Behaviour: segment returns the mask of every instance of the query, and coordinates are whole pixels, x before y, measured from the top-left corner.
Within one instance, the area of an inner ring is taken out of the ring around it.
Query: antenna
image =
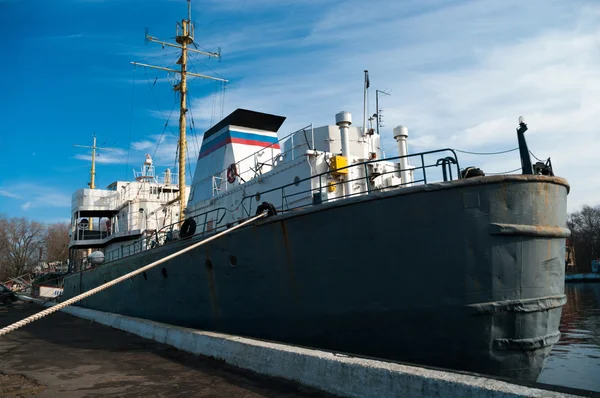
[[[364,100],[363,107],[364,105],[363,114],[363,135],[366,136],[367,134],[366,126],[367,120],[367,101],[368,89],[370,86],[370,82],[369,77],[368,70],[364,70]]]
[[[188,0],[188,11],[187,20],[183,20],[176,24],[176,44],[165,42],[146,34],[146,40],[166,46],[177,48],[181,50],[181,56],[177,62],[181,66],[180,70],[134,62],[130,62],[134,65],[146,67],[180,74],[181,78],[180,82],[174,86],[174,91],[179,91],[180,95],[179,139],[178,145],[179,155],[179,203],[180,205],[179,218],[180,223],[184,220],[186,184],[185,177],[186,136],[187,90],[187,75],[228,83],[228,80],[201,74],[189,72],[187,69],[188,52],[192,52],[215,58],[220,59],[220,49],[218,53],[198,50],[189,46],[194,45],[194,27],[191,22],[191,0]]]
[[[93,146],[76,145],[78,144],[72,145],[75,147],[92,149],[91,169],[90,172],[90,181],[88,184],[91,189],[95,189],[95,165],[96,151],[101,150],[118,150],[118,148],[114,148],[96,147],[96,136],[94,132],[93,137]]]
[[[383,110],[379,109],[379,95],[382,94],[389,96],[391,96],[391,94],[385,90],[376,90],[376,108],[377,122],[377,132],[378,136],[380,133],[379,129],[380,127],[384,127],[382,123],[383,121],[381,112],[383,112]]]

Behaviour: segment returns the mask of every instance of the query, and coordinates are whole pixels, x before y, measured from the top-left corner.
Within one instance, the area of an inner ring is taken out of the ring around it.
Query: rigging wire
[[[454,149],[454,151],[467,154],[480,155],[494,155],[506,153],[518,150],[520,148],[516,147],[518,148],[515,148],[507,150],[495,152],[475,152],[467,151],[456,149]]]
[[[543,160],[535,156],[531,150],[529,150],[529,153],[537,160],[542,162]]]
[[[197,132],[193,115],[192,108],[191,106],[188,106],[191,121],[190,128],[190,133],[192,133],[194,138],[195,148],[196,154],[199,154],[199,145],[198,141]]]
[[[210,126],[212,127],[215,122],[216,118],[216,110],[219,103],[220,103],[220,119],[223,118],[225,98],[225,94],[226,82],[216,81],[217,88],[213,97],[213,108],[211,114],[211,119]],[[224,77],[205,63],[198,59],[199,58],[196,54],[191,54],[191,58],[197,62],[203,65],[212,72],[219,77],[224,79]],[[194,64],[192,64],[192,67],[196,73],[199,73]],[[218,85],[221,84],[221,86]]]
[[[131,140],[133,113],[134,93],[135,83],[136,73],[135,75],[136,70],[136,66],[134,65],[133,75],[132,82],[131,101],[130,108],[129,123],[128,144],[127,157],[125,175],[125,180],[127,180],[127,178],[129,167],[129,161],[131,146]]]
[[[232,232],[263,217],[266,217],[268,213],[265,211],[236,225],[222,231],[210,237],[193,244],[176,252],[119,277],[112,280],[76,296],[55,305],[35,314],[0,329],[0,337],[26,325],[62,309],[68,306],[93,295],[101,291],[133,277],[161,264],[169,260],[219,238]]]
[[[217,92],[218,88],[218,83],[219,82],[215,83],[215,89],[213,93],[212,94],[212,104],[211,111],[210,128],[214,125],[216,117],[217,97],[218,96]]]
[[[196,42],[192,43],[194,44],[195,48],[205,52],[208,53],[214,53],[214,51],[211,51],[201,46],[199,46]]]
[[[191,183],[193,176],[191,171],[191,167],[186,167],[186,177],[189,175],[190,179],[190,183]],[[186,146],[186,151],[187,165],[190,166],[191,164],[189,154],[188,146]],[[187,178],[186,179],[185,177],[184,181],[187,181]]]
[[[224,77],[209,66],[206,63],[202,62],[196,54],[191,53],[191,58],[192,58],[197,62],[203,65],[212,72],[219,77],[224,79]]]
[[[488,175],[496,175],[509,174],[518,171],[522,170],[521,166],[520,168],[519,166],[518,168],[511,170],[503,172],[495,173],[485,173]]]
[[[223,117],[225,101],[225,98],[227,82],[221,82],[222,87],[221,100],[221,107],[220,118],[222,121]]]
[[[174,110],[176,103],[177,105],[177,100],[176,96],[175,96],[172,108],[166,121],[159,139],[157,142],[157,144],[152,156],[152,158],[155,158],[155,156],[160,145],[161,145],[164,134],[169,124],[170,119]]]
[[[186,107],[190,114],[191,123],[189,129],[190,129],[190,133],[193,133],[195,147],[194,147],[197,152],[198,152],[198,141],[197,136],[195,130],[195,125],[192,112],[192,108],[190,98],[190,96],[187,96],[186,101]],[[197,72],[194,65],[192,65],[192,68]],[[194,128],[194,130],[192,130],[192,125]],[[187,114],[185,116],[187,119]]]
[[[175,157],[173,165],[173,170],[177,170],[178,157],[179,153],[179,141],[177,141],[177,144],[175,153]]]
[[[186,118],[187,122],[186,127],[188,131],[188,136],[190,137],[190,141],[189,141],[193,146],[193,150],[197,152],[198,144],[197,137],[194,130],[194,124],[192,112],[188,104],[188,108],[189,118],[186,112]]]
[[[212,127],[213,125],[214,116],[216,107],[216,100],[213,96],[213,104],[211,114],[210,126]],[[197,73],[199,73],[196,68],[194,64],[192,64],[192,66],[193,70]],[[217,82],[218,84],[218,81]]]
[[[153,158],[155,156],[160,145],[167,127],[170,127],[169,122],[175,107],[176,100],[167,118],[165,118],[165,114],[157,99],[153,90],[158,80],[158,75],[151,84],[146,67],[144,67],[144,72],[155,104],[161,116],[166,121],[153,154]],[[191,124],[189,128],[194,137],[194,143],[196,152],[199,153],[199,145],[195,123],[191,109],[189,99],[187,99],[187,107],[190,111]],[[222,78],[220,74],[199,59],[193,52],[190,57],[204,66],[216,75]],[[213,111],[211,117],[211,126],[214,119],[218,98],[216,94],[213,99]],[[223,84],[221,102],[221,118],[223,114],[224,104],[225,84]],[[176,167],[178,160],[179,143],[178,141],[176,155],[174,163],[174,168]],[[177,133],[171,128],[169,128],[170,132],[177,138]],[[168,56],[176,54],[176,52],[164,54],[163,59]],[[192,67],[197,74],[198,72],[194,64],[192,62]],[[189,162],[189,153],[186,145],[186,154]],[[166,66],[168,68],[176,61],[172,61]]]
[[[153,89],[155,84],[156,84],[157,79],[156,77],[153,84],[150,83],[150,77],[148,76],[147,69],[148,68],[144,67],[144,70],[147,80],[152,96],[153,99],[160,114],[164,121],[166,119],[165,114],[158,101],[156,97]],[[175,136],[177,136],[177,134],[170,128],[171,133]],[[169,66],[174,62],[172,62],[167,66]]]
[[[156,97],[154,92],[154,88],[158,79],[157,75],[152,83],[150,83],[150,79],[146,67],[144,67],[144,71],[146,78],[148,84],[154,101],[159,112],[165,123],[162,131],[153,153],[152,157],[155,157],[159,147],[161,144],[166,130],[169,126],[169,123],[175,107],[177,101],[177,97],[175,94],[174,102],[171,110],[168,117],[165,119],[165,114],[162,109]],[[167,52],[162,56],[161,60],[168,56],[172,56],[177,54],[177,52]],[[175,60],[173,60],[165,67],[169,68],[174,64]],[[171,127],[170,132],[175,136],[177,136]],[[129,158],[129,152],[128,154],[128,160]]]

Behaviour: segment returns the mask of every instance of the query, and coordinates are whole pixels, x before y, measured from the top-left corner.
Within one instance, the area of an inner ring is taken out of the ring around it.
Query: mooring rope
[[[233,231],[258,219],[266,216],[269,213],[266,211],[237,225],[219,233],[211,237],[196,243],[179,251],[131,272],[88,291],[35,314],[1,329],[0,330],[0,336],[5,335],[32,322],[40,319],[99,292],[117,284],[127,279],[144,272],[154,267],[180,255],[194,249]]]

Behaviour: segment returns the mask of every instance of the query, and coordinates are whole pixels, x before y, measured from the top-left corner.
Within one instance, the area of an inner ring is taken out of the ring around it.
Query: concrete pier
[[[64,312],[138,335],[189,353],[215,358],[231,365],[267,376],[281,378],[336,395],[348,397],[535,397],[561,397],[590,396],[569,394],[524,386],[481,376],[399,364],[349,356],[228,335],[183,328],[135,318],[76,307],[67,307]]]
[[[92,397],[229,397],[251,398],[272,397],[299,398],[334,397],[329,394],[293,382],[261,375],[229,365],[221,361],[184,352],[163,344],[80,318],[58,312],[26,326],[0,338],[0,398],[55,397],[67,398]],[[0,304],[0,328],[39,312],[44,308],[34,304],[28,305],[18,302],[16,306],[8,310]]]

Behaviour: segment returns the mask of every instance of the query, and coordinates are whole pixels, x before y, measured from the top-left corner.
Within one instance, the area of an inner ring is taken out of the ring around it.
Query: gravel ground
[[[217,360],[185,353],[165,345],[63,313],[57,312],[0,338],[0,398],[45,397],[97,397],[101,396],[138,397],[287,397],[333,397],[328,394],[288,381],[263,376],[231,366]],[[0,328],[40,311],[42,307],[28,303],[17,302],[12,308],[0,307]]]

